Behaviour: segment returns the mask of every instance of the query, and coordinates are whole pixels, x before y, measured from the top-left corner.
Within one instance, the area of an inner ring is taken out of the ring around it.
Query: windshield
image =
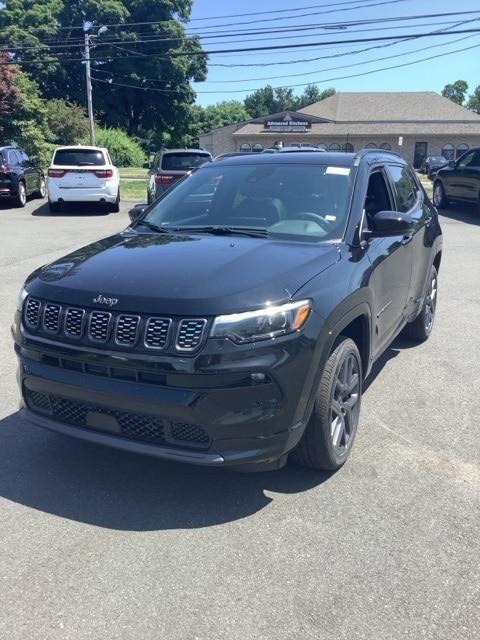
[[[353,182],[353,168],[323,164],[282,163],[276,164],[265,163],[223,166],[216,163],[202,168],[180,183],[150,208],[144,219],[148,222],[164,229],[178,229],[196,227],[221,227],[262,230],[270,235],[286,235],[305,239],[326,240],[342,237],[346,225]]]
[[[162,161],[162,170],[183,170],[187,171],[192,168],[198,167],[210,160],[210,156],[208,154],[194,153],[188,152],[186,153],[180,152],[174,153],[164,153]]]
[[[53,162],[54,165],[64,166],[79,165],[87,165],[100,166],[105,165],[105,159],[103,154],[101,151],[89,149],[62,149],[56,151]]]

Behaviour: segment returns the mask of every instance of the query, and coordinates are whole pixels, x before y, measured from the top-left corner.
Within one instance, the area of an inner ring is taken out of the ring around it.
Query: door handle
[[[406,245],[411,242],[411,241],[413,238],[413,233],[407,236],[404,236],[401,242],[401,244],[405,246]]]
[[[434,217],[430,216],[425,219],[425,224],[428,225],[432,222],[432,218]]]

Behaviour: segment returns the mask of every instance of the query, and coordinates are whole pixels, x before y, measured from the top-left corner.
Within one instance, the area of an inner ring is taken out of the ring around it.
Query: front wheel
[[[341,340],[328,358],[319,383],[313,411],[302,438],[294,453],[294,458],[302,465],[319,469],[334,471],[340,468],[346,461],[351,451],[356,433],[359,419],[362,391],[362,365],[359,351],[355,343],[350,338],[341,338]]]
[[[433,188],[433,199],[434,205],[438,208],[444,208],[448,206],[448,201],[443,185],[440,181],[435,181]]]
[[[419,342],[427,340],[432,331],[435,317],[438,289],[438,274],[435,266],[432,266],[430,273],[429,282],[427,293],[420,313],[414,321],[405,326],[404,334],[408,337]]]

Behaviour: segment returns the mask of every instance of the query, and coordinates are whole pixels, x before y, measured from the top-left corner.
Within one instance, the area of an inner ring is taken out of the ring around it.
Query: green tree
[[[460,105],[462,105],[465,99],[468,88],[468,83],[463,80],[458,80],[453,83],[445,85],[444,89],[442,91],[442,96],[447,98]]]
[[[313,84],[309,84],[305,89],[298,99],[297,109],[300,109],[304,107],[320,101],[333,95],[337,92],[335,89],[331,87],[323,90],[320,90],[317,85]]]
[[[467,103],[467,107],[472,110],[480,114],[480,85],[478,85],[475,89],[473,93],[471,94]]]
[[[97,118],[105,125],[124,128],[132,135],[141,135],[146,131],[154,129],[180,137],[188,127],[187,119],[190,105],[194,103],[195,93],[190,84],[190,80],[201,81],[206,77],[206,60],[197,37],[186,38],[183,23],[189,19],[192,0],[68,0],[45,0],[35,3],[30,0],[6,0],[5,6],[0,3],[0,26],[3,40],[13,46],[39,44],[42,38],[55,36],[59,41],[69,43],[68,49],[49,49],[49,56],[57,59],[57,63],[46,65],[32,65],[27,67],[40,86],[45,98],[61,98],[74,103],[85,104],[84,66],[80,62],[68,61],[65,57],[80,57],[82,53],[83,24],[88,21],[95,21],[91,33],[97,36],[92,54],[93,101]],[[122,23],[156,23],[133,27],[112,27],[101,33],[97,27],[103,24],[117,24]],[[33,57],[31,50],[17,51],[17,58],[25,64]],[[123,47],[122,41],[129,41]]]
[[[45,101],[41,98],[38,86],[26,73],[17,68],[13,78],[15,97],[14,109],[8,114],[0,114],[0,129],[2,133],[2,140],[11,143],[15,143],[25,149],[28,155],[39,162],[44,166],[48,164],[52,149],[48,142],[50,135],[47,121]]]
[[[85,115],[84,109],[78,105],[58,99],[51,99],[46,102],[46,115],[48,127],[50,131],[51,142],[63,145],[79,144],[86,136],[89,130],[88,120]]]
[[[120,166],[141,166],[145,161],[145,154],[139,144],[131,138],[123,131],[117,129],[98,127],[96,133],[96,140],[98,145],[107,148],[115,165]],[[83,143],[88,144],[88,140],[86,137]]]

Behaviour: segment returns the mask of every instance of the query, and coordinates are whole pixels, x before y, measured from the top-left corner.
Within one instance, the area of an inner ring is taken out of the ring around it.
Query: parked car
[[[76,145],[78,146],[62,146],[55,150],[48,172],[48,197],[50,212],[57,213],[66,203],[92,203],[104,205],[112,212],[118,212],[120,205],[120,181],[118,169],[114,165],[107,149],[100,147]]]
[[[448,164],[448,162],[445,157],[440,155],[441,156],[429,156],[425,159],[423,165],[422,163],[423,172],[431,179],[436,172],[437,171]]]
[[[207,151],[200,149],[164,149],[156,154],[152,163],[146,163],[149,170],[147,193],[147,200],[150,204],[161,195],[176,181],[191,171],[212,160],[211,154]]]
[[[470,149],[455,161],[450,161],[448,165],[438,171],[435,176],[433,187],[433,198],[435,206],[439,208],[445,208],[450,204],[467,202],[476,204],[480,213],[480,147]]]
[[[350,153],[275,154],[238,156],[201,167],[143,212],[125,231],[101,240],[41,268],[29,276],[21,292],[13,330],[19,365],[18,376],[23,402],[22,416],[37,425],[84,439],[176,461],[253,470],[280,468],[290,452],[307,467],[337,470],[350,455],[358,425],[363,384],[373,364],[402,330],[418,342],[428,339],[434,323],[442,240],[437,214],[411,167],[398,155],[377,149]],[[400,403],[409,390],[399,379],[397,392]]]
[[[45,178],[42,170],[35,162],[31,161],[27,155],[22,149],[12,146],[0,147],[0,198],[7,199],[12,202],[18,207],[24,207],[27,201],[27,196],[34,195],[41,198],[45,197],[46,191]]]
[[[302,153],[309,152],[325,152],[324,148],[315,147],[311,145],[293,145],[289,146],[275,148],[267,148],[262,151],[262,153],[268,153],[266,154],[275,153],[281,153],[304,152]]]

